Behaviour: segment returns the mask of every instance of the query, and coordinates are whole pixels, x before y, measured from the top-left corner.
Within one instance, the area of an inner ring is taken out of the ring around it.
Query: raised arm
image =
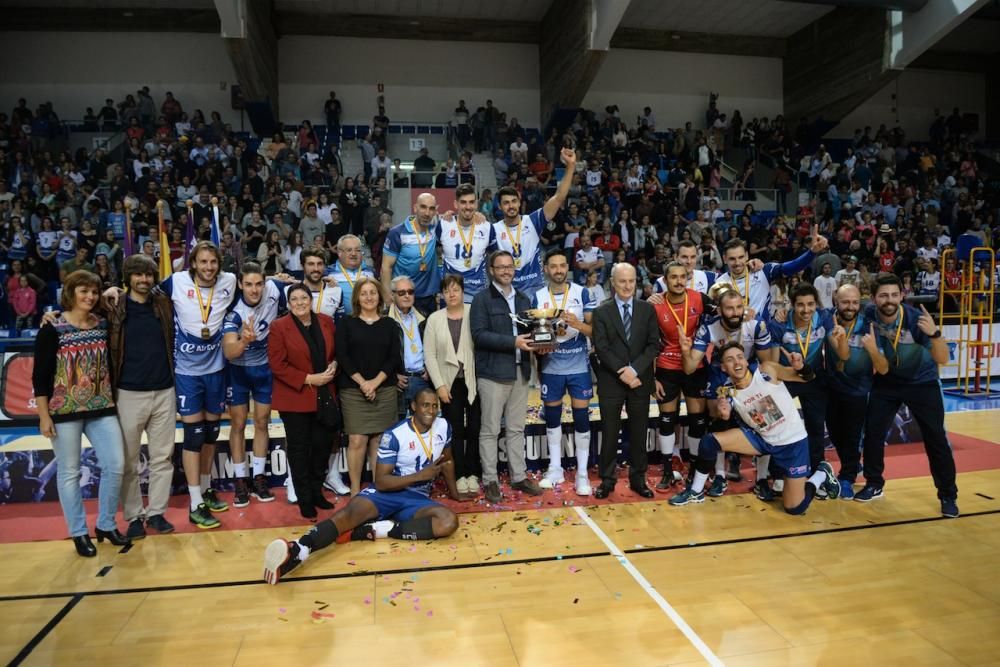
[[[568,148],[562,148],[560,155],[565,166],[565,171],[558,185],[555,193],[544,203],[543,212],[547,220],[553,220],[566,201],[572,182],[575,171],[576,159],[576,154],[574,149]]]

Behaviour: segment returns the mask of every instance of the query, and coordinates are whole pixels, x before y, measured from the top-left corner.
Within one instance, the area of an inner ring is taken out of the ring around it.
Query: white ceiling
[[[632,0],[620,24],[625,27],[692,32],[780,37],[790,36],[832,10],[832,6],[774,0]]]
[[[507,20],[537,22],[541,20],[551,4],[551,0],[274,0],[275,11],[317,12],[328,14],[356,14],[398,16],[444,17],[478,19],[503,19]]]

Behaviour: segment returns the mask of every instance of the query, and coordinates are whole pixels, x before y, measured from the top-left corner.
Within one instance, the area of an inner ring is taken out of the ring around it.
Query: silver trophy
[[[553,348],[558,345],[557,336],[566,332],[567,324],[562,319],[562,310],[553,308],[545,309],[536,309],[525,310],[516,315],[511,314],[512,319],[519,324],[528,328],[531,334],[530,346],[534,348]]]

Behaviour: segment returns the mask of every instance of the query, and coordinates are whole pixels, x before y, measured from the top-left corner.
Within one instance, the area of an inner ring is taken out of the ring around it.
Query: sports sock
[[[254,476],[264,474],[265,469],[266,457],[259,457],[254,455],[252,458],[252,470]]]
[[[562,472],[561,459],[562,451],[561,453],[562,430],[561,426],[553,428],[547,428],[546,431],[547,444],[549,459],[548,471],[554,473],[558,473]]]
[[[725,476],[725,452],[721,451],[716,455],[715,468],[715,472],[716,476]]]
[[[233,468],[235,477],[239,478],[243,478],[247,477],[247,465],[244,461],[239,463],[234,463]]]
[[[817,489],[821,488],[822,484],[826,481],[826,475],[822,470],[817,470],[808,478],[808,482],[812,484]]]
[[[692,491],[699,493],[703,491],[709,476],[707,473],[699,472],[695,471],[694,478],[691,487]]]
[[[375,521],[371,524],[376,539],[384,539],[388,537],[392,528],[397,524],[393,521],[389,520],[381,520]]]
[[[589,429],[587,432],[575,432],[575,450],[577,465],[577,476],[581,476],[586,477],[589,463],[589,455],[591,435]]]
[[[766,480],[769,475],[769,466],[771,458],[771,455],[767,454],[756,457],[756,481]]]
[[[307,546],[303,544],[301,540],[296,542],[299,548],[298,559],[303,562],[307,560],[312,550]]]
[[[193,486],[189,485],[190,507],[192,511],[197,509],[199,505],[204,502],[200,486]]]
[[[431,518],[425,517],[418,519],[414,519],[394,524],[393,528],[388,532],[388,536],[394,539],[409,540],[428,540],[434,538]]]

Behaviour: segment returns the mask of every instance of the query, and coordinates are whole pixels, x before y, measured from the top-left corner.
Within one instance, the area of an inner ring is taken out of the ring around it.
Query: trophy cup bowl
[[[566,327],[561,320],[562,310],[553,308],[545,309],[536,308],[523,311],[516,316],[512,314],[512,318],[520,324],[529,328],[531,335],[531,340],[529,344],[532,348],[543,349],[553,349],[558,345],[557,336],[557,329]]]

